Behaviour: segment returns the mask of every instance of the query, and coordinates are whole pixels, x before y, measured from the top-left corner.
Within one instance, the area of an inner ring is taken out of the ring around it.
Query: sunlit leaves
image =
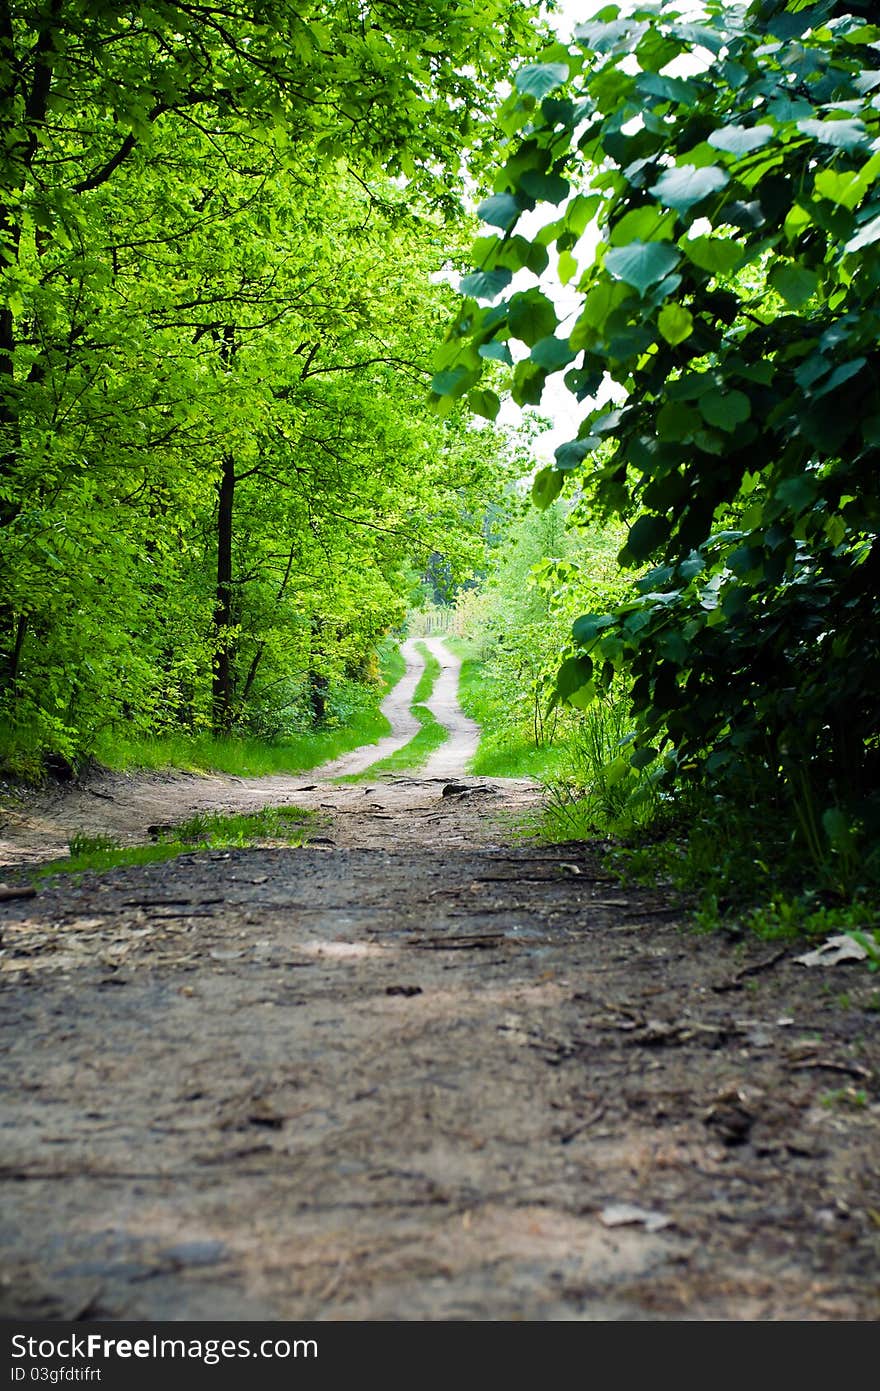
[[[658,317],[658,327],[662,336],[670,345],[674,346],[685,341],[693,331],[693,317],[691,313],[686,307],[673,303],[668,303],[662,308]]]
[[[681,211],[687,211],[727,186],[730,176],[718,166],[709,165],[700,167],[686,164],[664,172],[652,187],[651,192],[663,205]]]

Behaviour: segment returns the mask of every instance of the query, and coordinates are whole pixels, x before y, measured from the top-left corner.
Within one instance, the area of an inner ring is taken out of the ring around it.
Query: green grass
[[[378,742],[391,728],[378,707],[405,672],[405,662],[396,644],[385,643],[379,653],[380,685],[355,688],[356,698],[340,725],[276,739],[232,735],[219,738],[207,732],[196,735],[172,731],[162,735],[129,737],[121,729],[106,730],[96,737],[89,754],[101,765],[120,772],[174,768],[192,772],[220,772],[240,776],[259,776],[307,771],[363,745]],[[42,775],[42,753],[25,731],[0,727],[0,768],[26,781],[39,781]]]
[[[31,877],[38,879],[61,873],[103,872],[116,867],[144,864],[172,859],[184,853],[249,847],[270,841],[292,846],[307,844],[308,829],[320,820],[318,813],[296,806],[265,807],[256,813],[227,815],[199,813],[183,823],[158,830],[156,844],[123,847],[109,836],[77,833],[69,841],[69,856],[37,867]]]
[[[464,712],[480,726],[482,733],[477,752],[469,765],[469,771],[476,776],[501,777],[528,777],[547,782],[558,776],[566,757],[564,742],[537,744],[533,732],[511,722],[509,712],[509,699],[504,690],[503,683],[487,676],[484,663],[478,658],[476,645],[459,638],[447,638],[447,646],[463,659],[459,688],[459,700]]]
[[[373,764],[361,773],[342,776],[335,781],[342,782],[358,782],[372,780],[382,776],[416,769],[422,766],[430,756],[448,737],[448,729],[438,722],[424,702],[430,699],[437,678],[441,671],[440,663],[422,642],[416,645],[425,662],[425,667],[415,689],[411,711],[421,726],[420,730],[408,743],[391,755]]]

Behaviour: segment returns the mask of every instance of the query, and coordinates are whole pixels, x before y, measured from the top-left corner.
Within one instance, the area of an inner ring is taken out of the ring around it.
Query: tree
[[[467,295],[439,364],[435,394],[474,394],[489,363],[511,361],[510,343],[523,344],[509,380],[517,400],[539,400],[546,376],[558,371],[585,411],[580,430],[535,481],[535,501],[545,507],[571,479],[585,492],[584,505],[629,522],[621,563],[640,573],[625,604],[578,618],[558,691],[582,702],[619,672],[626,674],[639,729],[632,763],[644,768],[661,754],[669,775],[788,788],[809,835],[841,844],[857,821],[876,819],[880,745],[876,692],[880,678],[878,327],[880,323],[880,111],[880,32],[865,4],[768,0],[741,9],[708,0],[699,23],[671,6],[646,5],[623,16],[613,4],[578,29],[574,45],[556,45],[519,71],[500,118],[514,146],[481,213],[498,232],[477,242],[478,270],[462,285]],[[509,289],[516,269],[542,270],[553,247],[560,279],[577,287],[575,320],[560,327],[553,303],[538,287]],[[531,237],[519,231],[521,215],[540,204],[556,205],[558,215]],[[595,406],[597,388],[610,378],[619,404]],[[599,244],[586,232],[590,219],[599,227]]]
[[[20,722],[37,721],[47,741],[70,752],[102,721],[205,721],[205,670],[212,671],[215,727],[227,729],[266,688],[292,682],[311,649],[314,623],[329,620],[320,660],[337,671],[399,613],[405,550],[422,544],[411,522],[445,447],[485,470],[477,438],[455,421],[415,439],[425,355],[442,314],[442,289],[418,284],[444,262],[460,200],[445,188],[474,132],[490,143],[495,81],[516,48],[528,51],[533,7],[510,0],[365,4],[197,5],[166,3],[120,7],[61,0],[0,6],[3,145],[0,155],[0,536],[0,699]],[[363,580],[342,585],[325,560],[331,554]],[[438,512],[448,516],[455,491],[451,481]]]

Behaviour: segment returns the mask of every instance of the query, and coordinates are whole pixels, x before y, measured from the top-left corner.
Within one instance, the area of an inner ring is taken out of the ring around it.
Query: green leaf
[[[693,331],[693,316],[687,308],[677,304],[671,303],[664,306],[658,317],[658,328],[664,339],[671,345],[676,345],[686,340]]]
[[[658,412],[656,422],[657,435],[662,441],[681,442],[691,439],[702,424],[701,416],[694,409],[679,401],[667,401]]]
[[[880,216],[879,214],[862,225],[860,229],[846,244],[844,250],[848,253],[853,253],[880,240]]]
[[[519,216],[522,210],[520,202],[512,195],[507,192],[490,196],[478,205],[477,214],[487,224],[497,226],[505,230],[512,226]]]
[[[639,563],[644,561],[664,542],[669,538],[671,528],[665,517],[648,514],[638,518],[630,529],[622,555],[626,555],[632,560]]]
[[[468,395],[468,404],[471,410],[476,414],[487,419],[494,421],[498,414],[501,404],[500,399],[495,392],[489,389],[474,389]]]
[[[818,480],[811,474],[804,474],[797,477],[785,480],[776,487],[775,496],[793,512],[799,514],[812,505],[816,498],[818,490]]]
[[[813,396],[817,399],[835,390],[845,382],[859,373],[867,365],[867,358],[859,357],[846,363],[840,364],[821,385],[813,390]]]
[[[474,298],[491,300],[501,293],[510,284],[512,277],[511,271],[505,269],[474,272],[463,277],[460,283],[460,293]]]
[[[730,273],[741,264],[743,252],[737,243],[710,236],[701,236],[693,239],[684,238],[678,244],[691,261],[700,268],[714,275]]]
[[[676,248],[665,243],[634,241],[625,246],[608,250],[605,259],[606,270],[617,279],[634,286],[642,296],[648,289],[666,276],[680,260],[680,254]]]
[[[554,204],[559,204],[569,195],[570,185],[567,180],[556,174],[544,174],[534,170],[527,170],[520,178],[520,186],[530,198]]]
[[[803,119],[796,122],[798,130],[814,139],[838,148],[849,149],[865,143],[867,136],[866,128],[861,120],[847,119],[831,119],[827,120]]]
[[[861,172],[838,172],[834,170],[822,170],[815,176],[814,187],[818,195],[850,210],[854,209],[864,196],[868,185]]]
[[[656,760],[659,754],[657,749],[650,747],[643,747],[634,751],[630,758],[630,765],[638,771],[642,770]]]
[[[591,681],[593,670],[592,660],[586,656],[568,657],[561,665],[556,680],[556,694],[559,700],[566,700]]]
[[[700,411],[708,423],[730,433],[751,416],[751,405],[749,397],[745,393],[735,390],[726,390],[715,389],[700,397],[697,403]]]
[[[766,123],[749,127],[734,125],[724,126],[709,134],[708,143],[713,147],[736,156],[742,156],[767,144],[775,136],[774,128]]]
[[[528,64],[518,70],[514,78],[514,86],[521,94],[532,96],[539,100],[563,85],[569,79],[569,66],[563,63],[545,63],[541,64]]]
[[[789,304],[794,308],[798,308],[809,300],[815,293],[819,284],[819,278],[815,272],[808,270],[798,263],[784,262],[774,268],[769,277],[769,283],[781,296]]]
[[[564,480],[564,474],[551,467],[545,467],[536,474],[532,486],[532,500],[539,510],[544,511],[549,507],[559,494],[562,488]]]
[[[560,282],[564,285],[568,284],[577,274],[579,268],[578,263],[570,251],[565,251],[559,252],[558,261],[558,274]]]
[[[513,295],[508,304],[508,323],[511,333],[529,346],[534,346],[540,339],[552,335],[557,325],[556,311],[551,301],[538,289],[533,289]]]
[[[539,340],[534,346],[530,354],[531,360],[550,372],[557,371],[569,365],[577,355],[576,351],[572,349],[568,341],[550,335]]]
[[[715,165],[699,167],[692,165],[684,165],[665,171],[650,191],[665,206],[672,207],[679,211],[685,211],[727,186],[730,178],[726,171]]]
[[[476,378],[478,374],[466,366],[460,365],[437,373],[432,380],[432,391],[439,396],[457,397],[462,395]]]
[[[664,211],[653,204],[648,204],[628,212],[614,224],[610,234],[611,246],[624,246],[635,240],[648,241],[671,239],[674,233],[675,213],[669,210]]]
[[[615,625],[616,620],[613,615],[607,614],[601,615],[587,614],[577,618],[572,627],[572,633],[575,641],[583,645],[590,644],[600,631]]]
[[[556,468],[563,471],[570,470],[578,466],[588,455],[594,451],[599,442],[595,436],[590,436],[586,439],[567,442],[559,446],[555,451]]]

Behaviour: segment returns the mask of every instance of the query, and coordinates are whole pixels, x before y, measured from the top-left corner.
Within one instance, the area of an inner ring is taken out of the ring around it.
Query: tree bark
[[[231,725],[233,709],[233,655],[231,649],[231,630],[234,624],[233,583],[233,514],[236,476],[233,457],[225,455],[222,462],[222,472],[218,490],[217,557],[216,588],[214,618],[214,643],[212,702],[212,725],[215,735],[227,734]]]

